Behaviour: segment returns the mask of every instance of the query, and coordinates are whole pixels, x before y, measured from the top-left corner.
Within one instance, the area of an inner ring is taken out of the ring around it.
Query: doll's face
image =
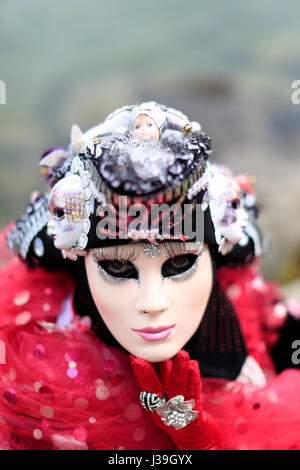
[[[88,280],[91,293],[99,313],[112,334],[123,347],[132,354],[151,362],[159,362],[173,357],[191,338],[199,326],[208,301],[212,286],[212,271],[210,254],[207,246],[191,249],[191,244],[173,242],[168,244],[168,252],[162,246],[159,254],[152,258],[145,253],[145,244],[139,243],[130,245],[90,250],[85,259]]]
[[[48,230],[53,239],[54,245],[57,249],[68,249],[75,245],[78,240],[83,229],[84,213],[84,203],[82,186],[80,178],[76,175],[72,175],[58,182],[53,188],[50,194],[48,206],[51,216],[50,220],[48,223]]]
[[[220,232],[225,238],[233,243],[237,243],[241,240],[244,235],[245,229],[247,222],[248,218],[248,214],[241,205],[241,202],[239,198],[233,198],[232,200],[212,202],[211,207],[213,216],[213,220],[216,221],[216,224]]]
[[[137,117],[132,127],[132,133],[135,138],[139,140],[146,141],[158,141],[160,136],[159,130],[152,118],[147,115],[143,114]]]
[[[222,227],[222,233],[226,239],[232,242],[233,243],[238,243],[243,237],[245,233],[245,229],[247,222],[248,218],[248,214],[246,212],[243,208],[238,208],[240,209],[236,209],[236,222],[233,223],[227,226]],[[234,202],[234,204],[239,204],[236,202]]]
[[[248,214],[243,207],[242,198],[242,194],[238,185],[231,178],[227,178],[222,175],[220,178],[215,178],[215,182],[213,188],[213,192],[214,196],[211,201],[210,204],[211,213],[214,224],[222,235],[228,240],[233,243],[238,243],[243,237],[248,218]]]

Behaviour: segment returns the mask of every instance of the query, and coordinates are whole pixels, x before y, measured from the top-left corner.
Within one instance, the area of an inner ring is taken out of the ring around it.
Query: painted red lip
[[[172,328],[176,325],[174,323],[173,325],[157,327],[148,327],[143,329],[137,330],[139,329],[132,329],[133,331],[149,333],[158,333],[165,330]]]
[[[51,236],[54,241],[56,237],[56,234],[52,234]]]

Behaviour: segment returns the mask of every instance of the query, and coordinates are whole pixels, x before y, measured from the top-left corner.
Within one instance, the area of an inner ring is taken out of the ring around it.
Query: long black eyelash
[[[167,242],[164,245],[168,255],[169,255],[170,258],[172,258],[179,255],[183,253],[184,249],[183,244],[181,243],[172,244]],[[176,245],[176,250],[175,248]]]
[[[108,252],[109,248],[105,249],[108,251],[104,252],[101,250],[102,251],[100,254],[100,249],[96,249],[93,253],[92,255],[93,257],[95,262],[105,260],[109,261],[114,260],[116,260],[122,262],[122,263],[131,262],[133,263],[137,257],[136,249],[135,251],[134,248],[131,252],[126,255],[123,255],[123,251],[121,247],[120,252],[118,246],[117,249],[113,249],[113,252]]]
[[[202,254],[202,253],[204,249],[204,243],[201,248],[201,249],[197,250],[191,249],[192,250],[187,249],[187,244],[185,243],[177,242],[172,244],[168,242],[165,242],[164,245],[166,251],[169,257],[170,258],[171,258],[185,254],[193,254],[198,255]]]

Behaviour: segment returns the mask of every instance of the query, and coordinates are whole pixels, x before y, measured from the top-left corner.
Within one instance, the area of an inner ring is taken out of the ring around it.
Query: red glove
[[[200,371],[197,361],[190,360],[189,355],[186,351],[180,350],[173,360],[169,360],[156,364],[158,376],[153,365],[142,359],[130,355],[131,363],[137,380],[142,391],[150,392],[159,395],[165,392],[168,400],[179,395],[183,395],[185,401],[195,399],[195,405],[192,409],[198,411],[197,417],[191,422],[181,429],[176,429],[172,426],[165,425],[160,416],[155,412],[149,412],[155,424],[168,434],[176,445],[178,449],[187,450],[199,449],[204,450],[216,450],[222,448],[221,436],[219,428],[217,424],[211,416],[202,410],[200,401],[201,397],[201,388]]]

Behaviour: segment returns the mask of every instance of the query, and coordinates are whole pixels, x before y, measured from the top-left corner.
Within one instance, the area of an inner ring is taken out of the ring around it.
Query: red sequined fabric
[[[2,232],[0,243],[1,265],[0,294],[0,449],[100,449],[120,450],[127,449],[175,449],[174,444],[164,432],[155,426],[146,410],[139,403],[139,389],[134,376],[127,353],[101,343],[88,328],[88,322],[75,317],[70,326],[57,325],[56,320],[66,298],[73,293],[74,287],[72,280],[64,273],[47,273],[41,269],[29,269],[15,257],[8,259],[8,254],[3,247],[4,237]],[[237,311],[243,332],[250,352],[266,373],[269,382],[263,388],[235,381],[203,378],[203,409],[212,415],[220,426],[225,449],[297,449],[300,441],[300,399],[297,391],[300,387],[300,373],[296,370],[287,370],[276,377],[268,349],[281,324],[272,319],[273,299],[277,292],[274,286],[265,282],[258,273],[256,266],[234,269],[222,268],[218,273],[218,278]]]

